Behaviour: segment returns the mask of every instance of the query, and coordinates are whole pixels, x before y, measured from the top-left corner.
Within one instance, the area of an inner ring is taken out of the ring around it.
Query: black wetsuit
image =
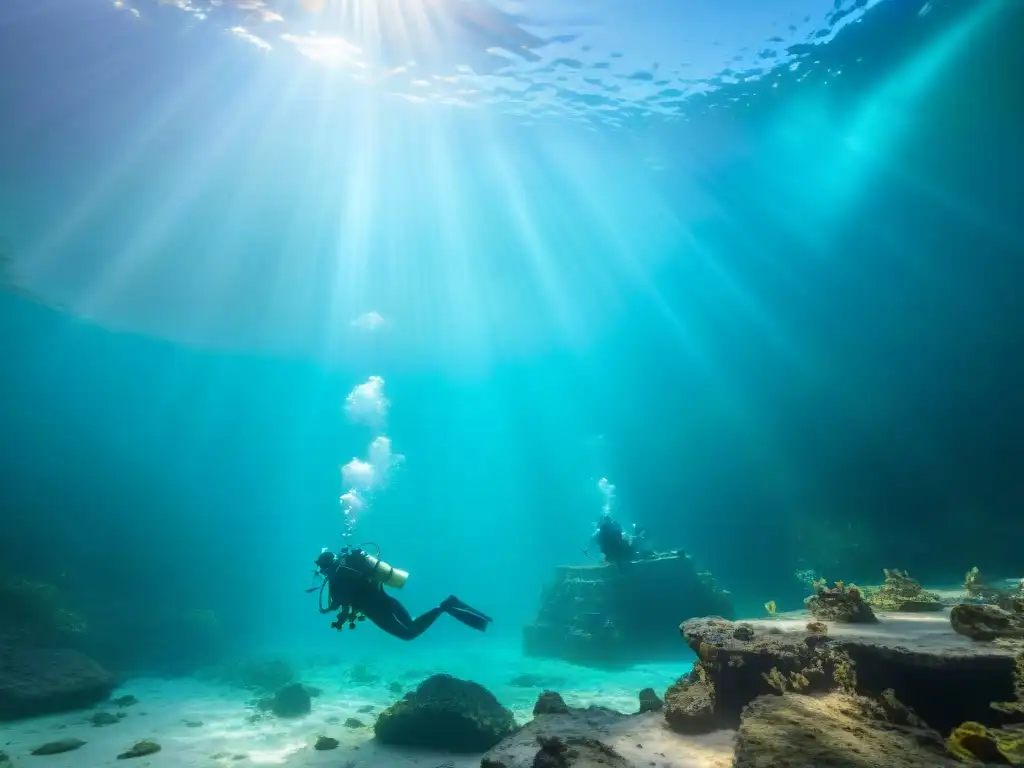
[[[354,621],[360,616],[364,616],[384,631],[400,639],[411,640],[421,635],[445,612],[473,628],[484,631],[491,619],[451,596],[439,605],[414,619],[399,601],[385,592],[383,585],[363,574],[364,561],[357,555],[348,555],[337,560],[327,575],[330,602],[328,612],[338,611],[338,620],[332,625],[339,629],[347,622]]]
[[[635,555],[633,544],[624,533],[620,525],[610,518],[606,517],[600,523],[597,534],[598,545],[607,562],[622,566],[629,563]]]

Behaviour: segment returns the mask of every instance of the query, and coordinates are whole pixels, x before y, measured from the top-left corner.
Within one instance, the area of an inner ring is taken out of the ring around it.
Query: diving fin
[[[485,631],[488,625],[493,619],[467,605],[454,596],[451,596],[443,602],[442,606],[449,615],[470,627],[481,631]]]

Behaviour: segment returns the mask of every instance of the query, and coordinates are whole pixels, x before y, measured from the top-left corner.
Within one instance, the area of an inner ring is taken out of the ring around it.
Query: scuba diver
[[[628,565],[631,561],[649,556],[650,552],[638,550],[637,542],[644,537],[645,533],[644,529],[633,526],[633,534],[627,535],[623,530],[621,525],[612,518],[610,514],[605,514],[601,519],[594,534],[599,548],[606,562],[620,567]]]
[[[385,592],[384,587],[402,588],[408,578],[408,573],[393,567],[357,547],[345,547],[336,554],[324,549],[315,562],[318,573],[324,580],[320,587],[320,613],[337,612],[337,619],[330,625],[337,630],[347,627],[354,629],[357,622],[367,618],[384,631],[400,639],[413,640],[425,631],[444,613],[479,631],[485,631],[492,619],[450,595],[439,605],[414,619],[398,600]],[[324,608],[322,596],[325,588],[328,592],[328,605]],[[306,591],[317,591],[316,587]]]

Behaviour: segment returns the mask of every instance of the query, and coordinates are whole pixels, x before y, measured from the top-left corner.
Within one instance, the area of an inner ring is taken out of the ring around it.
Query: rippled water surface
[[[710,3],[617,0],[537,2],[533,0],[389,0],[371,3],[358,0],[118,0],[114,5],[144,23],[173,24],[172,11],[188,14],[196,25],[211,26],[258,53],[279,56],[296,54],[355,81],[384,88],[392,95],[418,103],[436,102],[467,107],[486,105],[529,117],[556,116],[616,124],[631,115],[683,115],[688,97],[723,85],[751,81],[782,65],[797,68],[808,44],[827,42],[844,25],[856,21],[880,0],[795,0],[767,3],[732,0]]]

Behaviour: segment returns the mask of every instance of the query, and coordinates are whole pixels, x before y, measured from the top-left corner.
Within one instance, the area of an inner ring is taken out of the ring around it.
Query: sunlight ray
[[[544,300],[543,310],[552,316],[565,340],[573,341],[578,332],[578,320],[574,315],[563,276],[558,273],[556,255],[549,250],[546,239],[538,230],[534,217],[542,208],[537,203],[547,203],[560,209],[565,209],[570,200],[553,200],[553,190],[536,186],[528,192],[521,175],[497,141],[489,143],[490,150],[488,160],[496,174],[501,197],[504,201],[514,228],[514,234],[522,246],[521,251],[528,260],[528,269]],[[542,166],[548,166],[550,158],[542,157],[537,160]],[[565,211],[562,215],[573,215],[571,211]]]
[[[126,135],[118,159],[90,183],[88,191],[74,208],[63,212],[58,224],[47,229],[45,235],[26,249],[26,259],[34,273],[45,275],[48,271],[56,268],[65,248],[74,241],[81,230],[98,212],[111,205],[137,168],[140,160],[163,136],[168,124],[183,113],[203,89],[206,82],[224,67],[227,57],[225,53],[213,59],[208,59],[198,64],[200,69],[182,82],[180,88],[168,95],[160,105],[154,108],[147,118],[129,127],[132,133]]]

